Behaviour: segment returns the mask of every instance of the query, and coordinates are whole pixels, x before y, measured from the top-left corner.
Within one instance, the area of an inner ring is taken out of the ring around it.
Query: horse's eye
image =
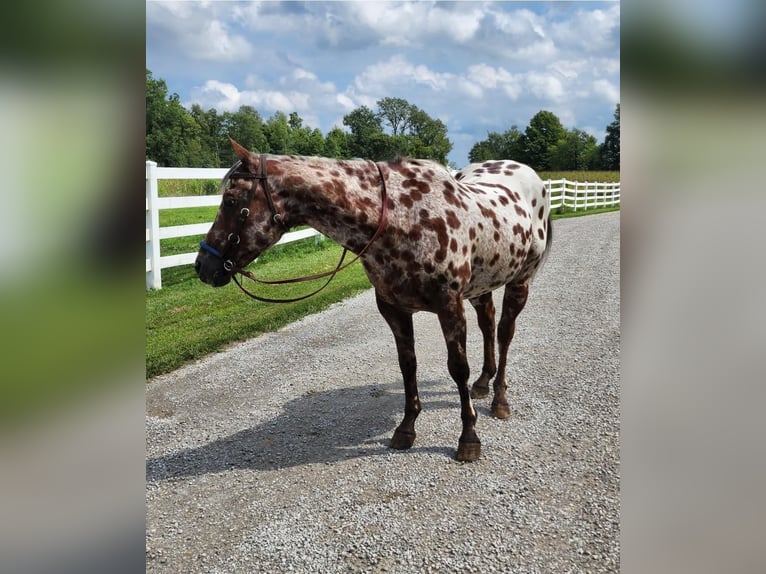
[[[229,207],[230,208],[235,206],[236,202],[235,198],[231,197],[225,197],[223,201],[225,207]]]

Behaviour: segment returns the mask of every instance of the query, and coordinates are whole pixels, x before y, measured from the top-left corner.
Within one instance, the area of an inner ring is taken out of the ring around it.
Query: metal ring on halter
[[[249,216],[250,212],[249,208],[244,208],[241,210],[241,214],[243,218],[247,218]]]
[[[230,243],[234,245],[238,245],[240,243],[240,239],[239,235],[235,235],[234,233],[230,233],[227,239]],[[233,239],[234,237],[236,240],[235,242]]]
[[[283,222],[282,217],[279,213],[275,213],[273,216],[273,221],[278,224],[283,226]]]
[[[226,260],[223,264],[224,269],[228,272],[232,271],[234,267],[234,263],[230,260]]]

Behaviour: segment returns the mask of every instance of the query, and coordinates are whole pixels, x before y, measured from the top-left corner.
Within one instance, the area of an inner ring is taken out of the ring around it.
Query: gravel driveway
[[[619,265],[619,212],[555,221],[554,243],[549,259],[531,287],[528,305],[519,317],[509,359],[509,419],[501,421],[489,417],[491,397],[475,401],[483,456],[475,463],[458,463],[453,459],[461,428],[457,390],[447,371],[445,346],[434,314],[414,315],[420,396],[423,405],[413,449],[399,452],[386,446],[402,415],[403,391],[393,337],[377,311],[371,290],[280,330],[230,347],[225,351],[148,382],[146,394],[146,572],[393,572],[511,572],[516,573],[617,572],[619,568],[619,361],[620,332]],[[468,353],[473,375],[481,370],[481,338],[472,309],[468,306]],[[496,293],[498,310],[502,291]]]

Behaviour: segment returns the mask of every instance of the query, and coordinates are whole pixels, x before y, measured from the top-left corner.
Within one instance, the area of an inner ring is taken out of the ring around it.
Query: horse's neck
[[[311,158],[290,163],[281,179],[283,186],[281,194],[284,199],[287,212],[293,225],[308,225],[353,251],[358,251],[368,242],[374,233],[381,216],[381,175],[374,162],[361,160],[345,161]]]

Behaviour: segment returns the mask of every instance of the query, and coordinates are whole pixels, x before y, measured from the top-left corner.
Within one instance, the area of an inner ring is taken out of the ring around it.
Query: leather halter
[[[343,262],[349,249],[345,248],[337,265],[334,270],[302,277],[272,281],[259,279],[250,272],[236,265],[203,241],[200,242],[200,247],[225,260],[224,267],[227,271],[232,273],[232,278],[239,288],[248,296],[258,301],[272,303],[289,303],[304,300],[322,291],[332,280],[338,272],[345,269],[357,261],[380,235],[385,228],[387,222],[388,202],[385,178],[380,163],[375,163],[381,178],[381,214],[378,226],[372,237],[353,259],[344,265]],[[322,286],[310,293],[299,297],[283,299],[277,299],[262,297],[247,290],[237,279],[236,274],[244,275],[255,282],[270,285],[286,284],[309,281],[327,277],[328,279]],[[281,214],[277,211],[269,189],[266,168],[265,154],[261,154],[259,164],[258,174],[235,171],[243,164],[239,160],[224,177],[223,181],[230,177],[261,180],[266,200],[273,215],[273,221],[288,229]],[[244,225],[249,214],[249,208],[242,208],[238,232]],[[227,251],[239,243],[239,234],[231,233],[229,237],[229,244]],[[247,205],[251,202],[256,187],[254,184],[248,192]]]

